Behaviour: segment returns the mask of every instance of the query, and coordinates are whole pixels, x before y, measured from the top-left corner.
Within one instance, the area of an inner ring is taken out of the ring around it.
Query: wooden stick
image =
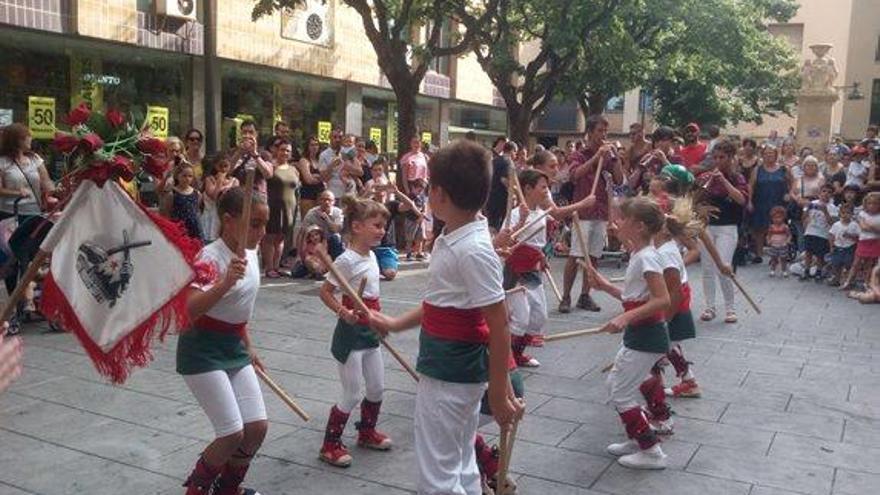
[[[600,176],[601,176],[604,166],[604,161],[605,157],[603,153],[599,159],[595,173],[594,180],[592,186],[590,195],[595,196]]]
[[[514,205],[514,197],[515,197],[513,176],[516,174],[515,165],[511,163],[508,171],[507,182],[507,209],[502,227],[510,227],[511,215]]]
[[[238,239],[238,255],[244,257],[247,244],[247,240],[250,227],[250,218],[252,209],[254,180],[255,176],[255,168],[246,168],[245,193],[242,216],[242,220],[239,226]]]
[[[614,364],[614,362],[610,363],[601,369],[601,373],[603,373],[603,374],[608,372],[613,368]]]
[[[761,310],[751,296],[740,283],[735,275],[731,274],[730,278],[734,284],[752,307],[758,314],[761,314]]]
[[[572,222],[574,230],[584,258],[585,260],[589,260],[589,253],[587,249],[587,245],[580,225],[580,221],[579,214],[575,211],[572,216],[574,217]]]
[[[18,304],[23,297],[29,285],[36,277],[41,267],[48,258],[50,253],[42,250],[39,250],[28,266],[22,277],[18,282],[13,292],[10,296],[0,315],[0,322],[9,320],[9,319],[15,311]]]
[[[525,243],[530,240],[542,231],[540,229],[534,231],[523,239],[517,242],[510,248],[510,252],[512,253],[521,246]]]
[[[265,371],[254,365],[254,369],[261,380],[295,413],[305,421],[307,422],[311,419],[306,412],[268,375]]]
[[[721,271],[722,261],[715,245],[705,229],[699,233],[699,238],[703,243],[706,249],[720,273]],[[735,274],[731,273],[730,278],[734,284],[754,310],[759,314],[761,314],[761,310],[750,295],[736,278]]]
[[[518,200],[520,204],[527,204],[523,191],[518,178],[518,173],[514,170],[513,176],[514,186],[514,191]]]
[[[546,277],[549,283],[554,294],[559,302],[563,301],[562,300],[562,296],[557,284],[556,283],[548,266],[543,269],[543,270]]]
[[[525,287],[520,285],[513,288],[505,292],[506,295],[512,295],[521,292],[525,291],[526,289]]]
[[[597,328],[592,328],[572,331],[559,333],[545,336],[544,340],[547,342],[583,336],[590,335],[594,335],[598,334],[605,333],[602,327],[595,327]]]
[[[317,255],[319,256],[339,285],[340,289],[344,292],[351,298],[358,310],[366,314],[370,312],[370,310],[344,277],[340,274],[327,253],[321,250],[317,250]],[[409,363],[405,359],[383,336],[377,334],[380,342],[386,349],[412,377],[417,383],[419,380],[419,376]]]
[[[496,495],[507,495],[508,491],[507,475],[517,432],[519,420],[515,420],[509,428],[501,432],[499,467],[496,478]]]
[[[361,280],[358,291],[358,295],[362,298],[366,287],[367,282],[367,278],[363,277]]]
[[[514,240],[520,235],[524,232],[528,230],[546,218],[549,214],[549,210],[542,213],[538,216],[526,224],[521,228],[515,231],[511,234],[511,238]]]

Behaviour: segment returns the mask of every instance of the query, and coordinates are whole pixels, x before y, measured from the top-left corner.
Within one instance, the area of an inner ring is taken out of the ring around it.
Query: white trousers
[[[485,389],[485,384],[466,384],[447,382],[421,375],[417,388],[416,405],[414,414],[415,432],[414,444],[419,474],[418,495],[481,495],[480,475],[476,462],[474,447],[479,417],[480,402]]]
[[[706,308],[716,309],[715,303],[716,295],[715,284],[716,278],[720,283],[726,310],[734,310],[734,285],[730,278],[721,274],[705,247],[701,242],[700,247],[700,257],[702,273],[702,282]],[[708,225],[707,232],[714,243],[723,262],[730,264],[737,246],[738,238],[737,225]]]
[[[580,220],[581,230],[585,238],[584,242],[588,251],[587,255],[593,257],[598,258],[602,256],[607,240],[607,221],[599,220]],[[581,245],[577,237],[577,232],[572,230],[572,238],[569,257],[583,258],[586,253],[582,253]]]
[[[361,377],[363,377],[366,393],[366,399],[372,402],[380,402],[383,396],[384,386],[384,368],[382,355],[379,347],[370,349],[352,351],[344,364],[337,364],[342,388],[342,397],[336,406],[343,412],[347,414],[361,401]]]
[[[639,387],[645,380],[654,365],[665,354],[643,352],[630,349],[622,346],[618,352],[611,370],[608,374],[607,380],[610,396],[610,402],[616,409],[620,413],[641,405],[643,398]]]
[[[252,365],[232,370],[218,370],[197,374],[183,376],[185,382],[209,418],[217,437],[224,437],[242,430],[244,424],[267,419],[263,397],[257,377]]]
[[[547,316],[547,303],[543,283],[533,288],[526,287],[524,291],[513,293],[507,296],[507,304],[510,322],[510,330],[513,335],[521,336],[525,334],[543,334]]]

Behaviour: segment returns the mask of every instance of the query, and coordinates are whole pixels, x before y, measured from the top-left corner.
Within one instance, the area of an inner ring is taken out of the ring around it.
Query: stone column
[[[826,56],[832,45],[823,43],[811,45],[810,48],[816,57],[812,60],[806,60],[801,71],[801,88],[798,98],[797,140],[800,147],[809,146],[818,154],[830,142],[832,130],[832,109],[839,97],[833,84],[838,75],[834,59]]]

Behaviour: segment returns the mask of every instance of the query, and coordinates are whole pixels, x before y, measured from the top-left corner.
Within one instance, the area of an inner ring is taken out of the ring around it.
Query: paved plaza
[[[534,353],[544,366],[526,373],[527,414],[520,428],[512,466],[521,494],[584,495],[596,494],[865,495],[880,493],[880,313],[877,307],[863,307],[832,289],[809,282],[769,279],[764,267],[746,267],[739,276],[765,310],[761,316],[740,304],[740,324],[700,324],[698,340],[686,346],[705,394],[701,399],[672,400],[677,433],[663,443],[671,468],[661,472],[639,472],[621,468],[604,450],[606,445],[623,437],[617,416],[605,402],[607,394],[601,369],[610,363],[619,344],[620,336],[587,337],[551,343]],[[77,494],[100,495],[182,494],[181,483],[213,433],[208,421],[174,369],[174,337],[158,347],[154,364],[138,372],[121,388],[104,382],[71,336],[32,327],[25,329],[26,369],[20,380],[0,398],[0,494]],[[263,287],[251,331],[270,372],[313,417],[305,424],[266,389],[270,433],[249,475],[249,483],[265,494],[414,494],[416,477],[413,447],[414,382],[386,353],[386,392],[380,426],[394,438],[395,448],[386,454],[352,447],[354,466],[344,470],[323,465],[317,458],[327,414],[339,393],[336,365],[328,350],[335,317],[319,303],[317,282],[285,281]],[[394,282],[382,283],[384,310],[396,314],[418,303],[425,270],[410,270]],[[597,297],[604,312],[561,315],[551,310],[549,333],[598,325],[618,311],[618,304],[602,294]],[[417,331],[392,337],[393,343],[414,360],[417,348]],[[701,299],[698,267],[690,269],[697,303]],[[347,428],[347,444],[353,446],[353,420]],[[561,284],[561,260],[554,260],[557,278]],[[616,276],[621,270],[610,264],[603,270]],[[496,428],[484,430],[494,438]]]

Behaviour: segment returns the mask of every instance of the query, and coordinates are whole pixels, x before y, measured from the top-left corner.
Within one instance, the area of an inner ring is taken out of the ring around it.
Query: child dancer
[[[764,252],[770,257],[769,268],[769,275],[772,277],[778,275],[788,279],[789,273],[787,266],[787,260],[789,248],[792,239],[791,230],[786,221],[787,214],[785,208],[781,206],[776,206],[771,208],[770,215],[771,223],[768,229],[766,241],[767,245]]]
[[[829,231],[834,219],[838,214],[838,208],[830,201],[833,188],[829,183],[821,186],[818,199],[812,201],[805,207],[803,216],[805,225],[804,238],[805,245],[804,272],[800,279],[804,281],[811,277],[810,271],[811,265],[816,268],[815,278],[816,282],[821,282],[823,278],[823,270],[825,263],[825,256],[830,252]]]
[[[478,144],[460,140],[440,150],[430,161],[431,188],[429,194],[430,206],[435,215],[446,224],[445,231],[435,242],[425,297],[421,307],[398,317],[389,317],[377,312],[371,312],[371,326],[382,331],[399,331],[422,324],[417,369],[421,374],[417,390],[415,417],[415,449],[419,474],[418,491],[423,494],[479,494],[481,489],[474,447],[479,416],[479,404],[488,379],[491,411],[502,429],[508,428],[511,422],[522,413],[522,406],[515,397],[508,376],[510,342],[502,281],[502,265],[493,248],[487,222],[478,215],[487,198],[491,177],[489,153]]]
[[[865,196],[863,203],[863,209],[857,216],[857,221],[860,228],[860,234],[855,254],[856,258],[846,282],[840,290],[848,290],[853,288],[853,284],[859,276],[863,276],[867,284],[872,267],[880,256],[880,192],[872,192]]]
[[[193,284],[187,303],[192,328],[180,335],[177,351],[177,369],[212,423],[217,437],[202,453],[194,469],[184,484],[187,488],[186,495],[248,495],[257,492],[240,488],[251,460],[264,440],[268,425],[264,402],[254,367],[262,367],[251,346],[247,325],[253,311],[260,282],[260,272],[256,248],[264,234],[269,212],[264,198],[253,195],[253,209],[250,219],[242,219],[245,197],[243,189],[236,187],[225,192],[218,201],[218,211],[221,221],[220,238],[202,249],[198,257],[212,280],[201,280]],[[239,246],[238,234],[242,222],[248,222],[247,246]],[[239,251],[246,253],[244,258],[238,256]]]
[[[384,366],[377,336],[368,326],[368,316],[356,314],[354,302],[345,294],[340,302],[333,293],[342,285],[331,275],[321,288],[320,297],[323,303],[339,317],[332,340],[331,353],[338,362],[339,375],[343,390],[342,398],[331,410],[320,455],[321,460],[335,466],[348,467],[352,461],[351,455],[340,439],[353,408],[361,401],[361,421],[356,424],[359,446],[379,450],[389,450],[392,445],[391,439],[376,429],[384,388]],[[384,205],[369,199],[357,199],[351,196],[343,196],[344,220],[343,232],[349,237],[349,247],[334,261],[334,265],[353,288],[358,286],[366,279],[362,299],[371,309],[380,310],[379,297],[380,272],[376,257],[371,249],[381,242],[389,215]],[[361,377],[365,383],[366,394],[362,401],[360,386]]]
[[[512,349],[517,365],[523,367],[537,367],[541,364],[533,357],[525,353],[525,347],[529,345],[537,347],[543,346],[543,330],[547,317],[547,306],[543,283],[542,271],[548,265],[543,251],[547,241],[547,224],[550,218],[561,220],[581,208],[588,207],[595,203],[595,197],[589,196],[576,203],[563,207],[555,206],[552,201],[549,188],[550,179],[545,173],[533,169],[519,172],[519,181],[526,203],[525,208],[516,208],[511,211],[511,224],[515,225],[514,230],[522,229],[531,222],[544,217],[518,236],[525,240],[507,257],[505,269],[505,289],[510,289],[517,284],[526,288],[525,294],[515,298],[523,301],[509,306]]]
[[[652,244],[652,239],[663,227],[664,215],[656,204],[643,196],[624,201],[621,206],[622,217],[618,225],[618,234],[624,244],[630,246],[632,252],[622,289],[616,287],[594,269],[589,270],[595,288],[604,291],[623,302],[625,312],[609,321],[603,328],[609,333],[624,332],[623,343],[608,377],[611,399],[625,427],[629,440],[607,446],[608,453],[619,457],[618,462],[623,466],[638,469],[662,469],[666,467],[666,456],[660,447],[656,432],[651,427],[639,402],[640,386],[657,361],[669,352],[669,338],[664,320],[664,313],[668,307],[670,299],[664,281],[662,258]]]

